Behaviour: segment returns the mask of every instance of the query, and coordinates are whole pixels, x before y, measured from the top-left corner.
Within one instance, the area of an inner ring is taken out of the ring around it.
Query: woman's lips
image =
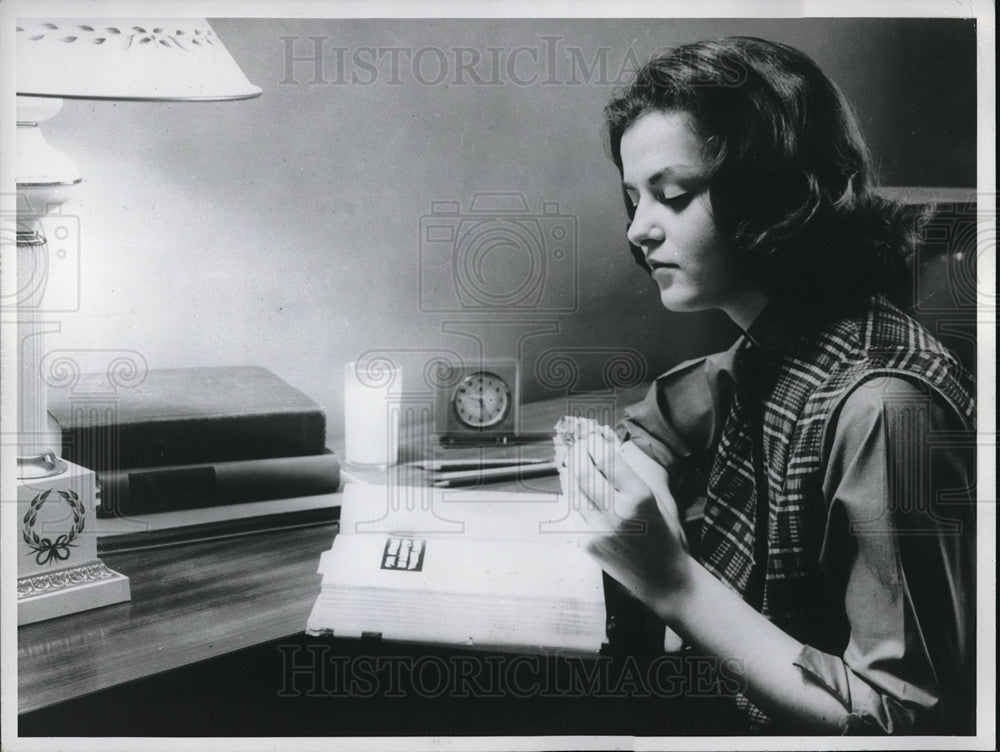
[[[674,270],[679,268],[677,264],[667,263],[656,263],[651,266],[651,273],[655,275],[658,272],[662,272]]]

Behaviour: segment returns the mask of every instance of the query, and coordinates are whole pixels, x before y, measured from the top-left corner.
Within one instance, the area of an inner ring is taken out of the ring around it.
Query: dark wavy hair
[[[873,193],[873,163],[852,110],[838,88],[807,55],[786,45],[743,36],[681,46],[646,63],[627,86],[604,107],[608,140],[614,163],[622,170],[620,146],[623,134],[637,118],[650,111],[684,111],[692,116],[698,136],[703,140],[710,196],[717,226],[732,242],[745,270],[761,288],[786,302],[805,304],[858,302],[879,291],[897,297],[907,277],[905,273],[916,240],[917,226],[903,207]],[[631,246],[637,261],[645,267],[641,249]],[[630,221],[634,211],[626,197]]]

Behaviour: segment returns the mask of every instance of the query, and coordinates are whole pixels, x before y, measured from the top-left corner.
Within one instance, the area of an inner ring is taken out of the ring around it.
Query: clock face
[[[477,429],[490,428],[502,422],[511,409],[511,392],[505,381],[498,375],[484,370],[470,374],[462,379],[455,389],[452,396],[452,406],[456,416],[463,425]]]

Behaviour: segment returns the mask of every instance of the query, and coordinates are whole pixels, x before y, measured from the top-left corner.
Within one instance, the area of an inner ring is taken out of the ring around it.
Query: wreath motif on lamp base
[[[84,531],[86,508],[75,491],[56,490],[56,494],[69,505],[72,516],[72,526],[69,532],[55,538],[41,537],[35,530],[38,514],[54,492],[51,488],[33,498],[23,519],[22,534],[23,539],[35,555],[36,564],[43,565],[65,561],[71,554],[70,548],[75,547],[74,540]]]

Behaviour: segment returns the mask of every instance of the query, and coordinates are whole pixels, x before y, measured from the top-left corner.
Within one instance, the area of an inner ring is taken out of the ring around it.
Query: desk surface
[[[336,524],[266,533],[227,540],[189,544],[103,557],[107,565],[131,578],[132,601],[18,628],[19,713],[29,711],[132,680],[268,641],[302,632],[321,583],[316,571],[320,554],[331,546]]]
[[[320,554],[330,547],[337,526],[331,525],[264,533],[232,539],[188,544],[103,556],[105,564],[131,578],[131,601],[18,628],[19,713],[28,712],[127,682],[302,632],[310,610],[320,590],[320,576],[316,571]],[[550,431],[558,417],[566,413],[570,402],[561,398],[523,407],[521,429],[531,432]],[[401,468],[382,475],[391,482],[419,482],[423,475]],[[557,478],[545,478],[529,481],[535,490],[558,490]],[[544,453],[546,446],[500,447],[499,452]],[[618,407],[636,399],[635,391],[617,397]],[[490,484],[492,490],[517,490],[517,484]],[[367,479],[379,481],[379,474],[368,472]],[[458,455],[480,449],[453,450]]]

